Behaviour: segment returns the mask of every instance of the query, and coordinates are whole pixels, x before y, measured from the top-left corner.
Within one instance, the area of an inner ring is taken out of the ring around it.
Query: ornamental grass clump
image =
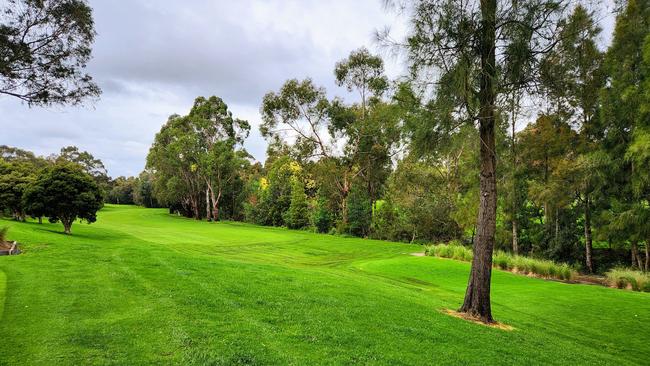
[[[620,268],[615,268],[606,273],[607,280],[610,286],[625,289],[629,289],[636,291],[650,292],[650,273],[619,267]]]
[[[425,247],[425,254],[428,256],[432,256],[444,258],[454,259],[462,261],[471,261],[473,257],[472,250],[461,245],[453,242],[449,244],[438,244]]]
[[[549,260],[541,260],[518,255],[514,256],[508,253],[501,251],[496,251],[493,255],[493,266],[499,269],[528,275],[529,274],[542,277],[570,281],[575,278],[576,274],[572,267],[564,263],[559,264]],[[472,250],[457,243],[453,242],[449,244],[440,244],[429,246],[425,249],[425,255],[454,259],[464,261],[471,261],[473,257]]]

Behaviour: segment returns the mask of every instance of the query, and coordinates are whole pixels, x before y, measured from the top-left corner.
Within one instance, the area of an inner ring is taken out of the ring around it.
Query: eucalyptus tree
[[[471,272],[464,301],[460,311],[477,317],[486,322],[492,322],[490,298],[490,285],[493,249],[495,240],[497,195],[496,190],[496,160],[495,127],[497,105],[509,92],[526,89],[537,84],[539,80],[539,67],[542,56],[553,48],[556,42],[558,21],[567,4],[563,1],[543,0],[520,1],[476,0],[420,0],[401,4],[410,15],[410,28],[404,48],[410,64],[412,75],[432,88],[441,107],[436,120],[424,122],[424,127],[435,130],[441,124],[451,121],[478,124],[479,128],[480,162],[480,199],[477,229]]]
[[[365,186],[366,194],[371,206],[378,197],[379,190],[388,177],[391,158],[400,139],[399,110],[395,104],[383,101],[382,97],[390,87],[384,69],[384,63],[381,57],[371,54],[365,47],[351,52],[349,56],[336,64],[334,71],[336,85],[345,86],[349,92],[357,92],[360,98],[360,104],[345,105],[341,100],[334,100],[330,114],[332,120],[330,132],[335,140],[344,139],[345,143],[341,159],[345,167],[341,184],[345,206],[353,179],[359,177]]]
[[[196,219],[202,218],[201,209],[205,208],[205,217],[209,220],[219,220],[220,206],[224,193],[233,182],[245,163],[248,155],[241,147],[251,128],[247,121],[233,117],[225,102],[216,96],[197,98],[187,116],[172,115],[157,135],[147,158],[147,167],[154,175],[154,193],[159,202],[169,205],[179,203]]]
[[[205,192],[202,179],[198,171],[198,161],[199,147],[196,140],[192,136],[192,129],[188,118],[177,115],[171,115],[156,135],[147,157],[147,167],[155,176],[153,185],[154,197],[163,204],[171,206],[179,204],[188,215],[198,220],[202,217],[200,211],[201,205],[201,193]]]
[[[97,97],[101,90],[84,70],[91,57],[91,46],[94,40],[95,34],[92,10],[84,0],[6,0],[0,7],[0,94],[18,98],[30,105],[77,104],[87,97]]]
[[[351,52],[347,58],[338,62],[335,66],[334,74],[337,86],[344,86],[351,92],[356,90],[361,98],[361,106],[362,118],[365,117],[367,107],[369,99],[379,97],[385,92],[388,87],[388,81],[384,73],[384,65],[383,60],[379,57],[370,53],[367,49],[363,47],[359,49]]]
[[[292,79],[286,82],[278,92],[269,92],[264,96],[261,108],[262,122],[260,129],[262,136],[268,139],[278,139],[293,140],[294,151],[300,152],[300,158],[306,159],[320,157],[330,157],[334,152],[333,147],[327,137],[327,129],[329,125],[328,111],[330,107],[330,103],[326,96],[324,88],[315,86],[311,79],[300,80]]]
[[[198,97],[187,118],[191,126],[190,132],[196,140],[196,144],[199,148],[197,159],[198,163],[198,171],[206,185],[206,215],[208,220],[219,221],[219,207],[225,189],[232,183],[239,172],[243,156],[235,152],[248,136],[251,127],[247,121],[233,117],[231,112],[226,104],[222,99],[212,95],[210,98]]]

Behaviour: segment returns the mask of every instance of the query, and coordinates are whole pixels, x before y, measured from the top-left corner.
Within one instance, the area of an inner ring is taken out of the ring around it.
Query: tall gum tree
[[[569,2],[544,0],[516,1],[478,0],[419,0],[410,2],[388,1],[410,18],[410,30],[404,43],[396,45],[406,52],[413,79],[422,86],[423,90],[431,92],[434,98],[443,101],[446,106],[433,121],[423,121],[422,129],[446,130],[440,125],[459,122],[477,124],[479,129],[480,171],[479,177],[480,197],[476,239],[474,243],[474,256],[464,302],[459,310],[486,322],[493,322],[490,299],[491,268],[496,226],[496,175],[495,130],[496,110],[509,92],[534,93],[539,80],[539,66],[542,56],[551,51],[557,42],[558,23]],[[380,34],[380,39],[390,40],[389,34]]]

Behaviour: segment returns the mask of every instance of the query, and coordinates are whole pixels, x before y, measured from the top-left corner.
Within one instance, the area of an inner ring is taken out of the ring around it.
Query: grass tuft
[[[549,260],[543,260],[531,258],[523,256],[514,256],[502,251],[496,251],[493,256],[493,266],[499,269],[524,274],[531,274],[545,278],[549,278],[567,281],[573,280],[577,273],[568,265],[563,263],[559,264]],[[453,242],[449,244],[440,244],[429,246],[425,248],[425,255],[454,259],[462,261],[471,261],[473,257],[472,249]]]
[[[635,291],[650,292],[650,273],[646,273],[636,270],[620,267],[611,270],[605,274],[610,285],[610,286],[625,289],[629,288]]]

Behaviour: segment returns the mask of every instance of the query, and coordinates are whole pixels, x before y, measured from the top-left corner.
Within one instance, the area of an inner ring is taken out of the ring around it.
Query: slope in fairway
[[[422,249],[411,245],[330,236],[234,223],[205,223],[167,215],[166,210],[109,205],[102,210],[96,225],[74,224],[71,238],[62,234],[60,225],[0,221],[0,226],[10,225],[10,238],[24,243],[25,255],[0,258],[0,312],[0,364],[15,365],[44,364],[105,364],[126,365],[149,364],[297,364],[613,364],[646,364],[650,358],[650,294],[540,280],[495,271],[493,281],[493,311],[496,318],[516,328],[509,332],[474,324],[442,314],[440,308],[457,308],[462,301],[470,265],[465,263],[407,254]]]

